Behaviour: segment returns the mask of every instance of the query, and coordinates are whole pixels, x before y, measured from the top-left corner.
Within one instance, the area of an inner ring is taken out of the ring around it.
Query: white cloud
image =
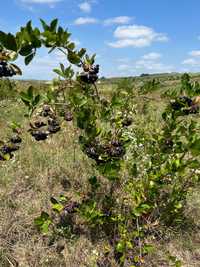
[[[200,59],[190,58],[186,59],[181,63],[184,65],[188,65],[192,67],[200,66]]]
[[[189,51],[189,55],[193,57],[199,57],[200,55],[200,50],[194,50],[190,52]]]
[[[171,72],[173,70],[173,66],[169,65],[166,65],[161,62],[148,61],[144,60],[138,60],[137,62],[136,60],[135,67],[137,69],[139,69],[146,72],[147,71],[152,73],[161,72]]]
[[[118,66],[118,70],[122,71],[126,71],[130,69],[130,66],[126,64],[122,64]]]
[[[148,46],[150,45],[148,40],[144,39],[133,39],[135,40],[129,39],[121,39],[123,40],[119,40],[115,42],[112,42],[108,43],[108,45],[114,48],[118,48],[133,47],[143,47]]]
[[[80,4],[79,3],[79,7],[81,10],[82,11],[86,13],[90,13],[91,11],[91,4],[88,2],[84,2]]]
[[[127,16],[117,16],[119,17],[115,17],[104,20],[104,25],[109,26],[107,25],[120,24],[129,24],[132,20],[132,18]]]
[[[96,18],[88,17],[80,17],[78,18],[74,21],[75,26],[76,25],[80,25],[89,24],[94,24],[98,23],[98,20]]]
[[[167,64],[165,64],[162,62],[160,60],[162,56],[161,54],[154,52],[150,52],[152,53],[146,54],[144,55],[137,60],[135,61],[131,61],[131,60],[128,62],[119,60],[117,61],[122,63],[116,68],[120,71],[120,75],[122,72],[124,76],[125,72],[126,74],[127,75],[139,74],[144,73],[156,73],[169,72],[167,73],[174,71],[174,66]]]
[[[21,2],[29,4],[54,4],[62,1],[64,0],[21,0]]]
[[[142,58],[146,60],[157,60],[161,58],[163,56],[161,54],[154,52],[150,52],[152,53],[145,54]]]
[[[131,25],[127,26],[118,26],[114,33],[114,37],[118,39],[117,41],[108,43],[108,45],[115,48],[134,47],[145,47],[149,46],[154,42],[164,42],[168,41],[168,37],[163,33],[159,33],[155,32],[152,28],[146,26],[140,25]]]
[[[127,57],[125,58],[120,58],[115,60],[118,62],[124,64],[130,63],[131,61],[131,59]]]
[[[195,50],[191,51],[188,53],[190,57],[185,59],[185,60],[182,61],[183,66],[184,65],[187,65],[191,67],[199,67],[200,65],[200,50]]]

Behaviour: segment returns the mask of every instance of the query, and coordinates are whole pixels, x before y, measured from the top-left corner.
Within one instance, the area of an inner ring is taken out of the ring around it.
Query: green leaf
[[[58,21],[58,19],[54,19],[54,21],[53,19],[50,25],[51,31],[55,32],[57,27]]]
[[[10,33],[7,34],[1,31],[0,32],[0,42],[6,49],[11,50],[17,52],[17,43],[15,37],[15,36]]]
[[[53,69],[53,73],[54,72],[60,76],[64,78],[65,78],[65,76],[60,69]]]
[[[40,19],[40,21],[44,30],[47,31],[49,30],[49,27],[43,19]]]
[[[40,101],[41,96],[39,94],[37,95],[36,96],[33,101],[32,103],[34,105],[32,106],[36,106]]]
[[[76,65],[80,63],[80,58],[76,53],[69,50],[68,53],[68,58],[69,62]]]
[[[145,244],[143,248],[144,253],[148,253],[148,254],[153,252],[155,250],[154,246],[149,244]]]
[[[182,262],[179,260],[178,259],[175,263],[175,267],[181,267],[182,266]]]
[[[31,100],[27,94],[23,92],[21,92],[20,95],[22,101],[26,104],[27,102],[28,106],[31,102]]]
[[[33,86],[29,86],[28,90],[27,91],[27,95],[30,100],[34,99],[33,98]]]
[[[3,154],[3,156],[2,156],[4,160],[6,160],[7,161],[11,159],[11,156],[8,152],[7,154]]]
[[[35,55],[35,52],[25,57],[25,65],[27,65],[31,62]]]
[[[68,49],[73,50],[75,49],[75,43],[71,42],[72,43],[68,44]]]
[[[30,42],[31,42],[33,47],[36,48],[40,48],[41,46],[41,41],[39,37],[37,36],[38,35],[32,32],[30,35]]]
[[[59,202],[53,197],[51,197],[50,200],[52,204],[58,204]]]
[[[200,154],[200,139],[196,139],[191,145],[190,143],[190,147],[189,147],[193,155],[196,156]]]
[[[42,211],[41,215],[38,217],[34,219],[34,223],[37,228],[44,234],[47,234],[49,230],[49,227],[52,222],[51,218],[50,218],[49,214],[43,211]]]
[[[26,30],[30,33],[32,30],[32,21],[31,20],[27,22],[26,26]]]
[[[65,73],[65,69],[64,64],[60,63],[60,67],[63,74]]]
[[[118,242],[118,243],[116,247],[116,251],[120,253],[123,253],[125,251],[126,247],[125,243],[122,241]]]
[[[53,204],[52,207],[53,210],[59,213],[63,210],[64,206],[62,204],[58,203],[57,204]]]
[[[120,163],[117,161],[111,161],[113,162],[108,162],[104,164],[100,164],[98,167],[99,171],[106,176],[109,180],[113,181],[118,179],[120,167]]]
[[[64,203],[68,200],[67,199],[64,195],[60,195],[59,198],[60,203],[61,202],[65,202]]]
[[[90,61],[91,65],[93,65],[95,61],[96,54],[95,54],[91,57]]]
[[[99,184],[98,180],[96,176],[91,176],[88,180],[93,190],[94,188],[94,190],[100,187],[100,182]]]
[[[13,36],[10,32],[9,34],[8,32],[5,45],[8,50],[11,50],[17,52],[17,45],[16,40],[14,36],[14,34]]]
[[[2,31],[0,31],[0,45],[1,43],[4,47],[4,45],[6,41],[7,36],[6,33],[5,33]]]
[[[78,53],[79,57],[82,58],[86,52],[86,49],[85,48],[81,48],[79,52]]]
[[[29,107],[31,106],[30,101],[25,99],[21,97],[21,99],[26,106]]]
[[[140,205],[134,209],[133,210],[132,212],[134,216],[135,215],[137,217],[141,216],[143,214],[149,213],[148,212],[151,208],[152,207],[147,204],[142,204]]]

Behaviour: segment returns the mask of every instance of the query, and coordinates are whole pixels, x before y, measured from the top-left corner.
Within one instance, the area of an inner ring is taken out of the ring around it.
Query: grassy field
[[[78,144],[73,139],[77,135],[72,122],[62,122],[62,131],[43,142],[36,143],[28,133],[24,131],[22,147],[10,161],[0,162],[0,267],[14,266],[25,267],[43,267],[47,266],[54,267],[117,267],[116,263],[96,265],[97,258],[101,255],[101,251],[107,246],[106,240],[102,237],[94,240],[85,229],[81,229],[83,234],[68,239],[60,239],[50,240],[48,236],[42,236],[34,227],[33,220],[40,214],[41,210],[49,210],[49,197],[58,195],[63,193],[73,200],[77,200],[79,196],[88,190],[86,181],[88,176],[92,174],[92,162],[81,151]],[[191,225],[187,224],[184,229],[174,232],[169,231],[169,236],[165,239],[161,238],[155,241],[155,246],[159,248],[160,253],[151,254],[145,266],[152,267],[175,266],[167,258],[168,253],[180,259],[185,267],[200,267],[200,199],[199,195],[200,189],[196,188],[189,195],[185,212],[187,217],[195,222]],[[18,97],[18,92],[26,89],[28,85],[33,84],[39,91],[47,89],[49,84],[31,81],[24,82],[14,81],[6,85],[9,90],[3,90],[5,84],[0,87],[0,139],[6,139],[11,133],[9,122],[16,121],[21,124],[24,130],[28,128],[27,120],[24,116],[25,110]],[[135,82],[135,89],[143,85],[145,81],[155,78],[160,81],[159,89],[147,95],[151,102],[145,106],[143,97],[138,98],[141,104],[141,113],[135,115],[134,120],[140,122],[141,127],[150,132],[155,126],[160,127],[160,114],[166,104],[160,95],[170,88],[175,89],[180,85],[180,74],[169,75],[133,78]],[[111,91],[115,89],[120,79],[115,78],[101,81],[98,85],[100,89],[100,94],[108,98]],[[192,81],[200,81],[200,75],[192,75]]]

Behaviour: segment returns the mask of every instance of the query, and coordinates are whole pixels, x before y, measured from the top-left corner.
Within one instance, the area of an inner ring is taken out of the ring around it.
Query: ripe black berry
[[[64,208],[64,213],[67,214],[71,214],[76,212],[76,209],[81,205],[79,203],[72,201],[68,203]]]
[[[66,121],[72,121],[73,120],[73,116],[72,112],[69,111],[65,113],[64,117]]]
[[[1,152],[4,154],[10,154],[10,153],[18,150],[19,148],[19,146],[14,144],[10,144],[12,145],[5,145],[0,149],[0,153]]]
[[[124,155],[124,151],[125,152],[123,147],[121,146],[117,146],[115,147],[111,147],[108,152],[111,157],[120,157]]]
[[[5,61],[0,61],[0,77],[13,77],[11,76],[16,75],[16,73],[9,64]]]
[[[111,143],[112,145],[118,147],[118,146],[122,146],[122,143],[118,140],[112,140]]]
[[[181,108],[186,108],[191,106],[192,104],[192,99],[188,98],[190,97],[183,96],[178,97],[176,100],[171,101],[171,103],[170,103],[173,110],[177,111],[183,109]]]
[[[81,81],[86,83],[90,84],[94,83],[98,80],[97,69],[93,70],[95,69],[91,69],[91,70],[88,71],[90,72],[82,72],[79,77]]]
[[[96,160],[98,159],[99,155],[97,152],[96,148],[93,146],[91,146],[85,149],[87,150],[85,151],[88,156],[89,157]]]
[[[36,121],[35,120],[34,124],[36,128],[40,128],[44,126],[46,126],[46,124],[42,121],[38,121],[40,120]]]
[[[128,117],[126,118],[122,121],[122,125],[123,127],[127,127],[131,125],[132,123],[132,118]]]
[[[10,142],[14,144],[17,144],[22,142],[22,138],[18,135],[15,135],[10,138]]]
[[[54,133],[58,133],[56,132],[60,131],[61,127],[60,126],[56,126],[50,125],[48,127],[48,131],[53,134]]]
[[[48,136],[48,133],[43,131],[32,131],[31,134],[35,139],[37,141],[46,140]]]
[[[196,105],[192,105],[190,109],[190,114],[195,114],[199,113],[199,110],[200,108],[198,104],[194,104]]]

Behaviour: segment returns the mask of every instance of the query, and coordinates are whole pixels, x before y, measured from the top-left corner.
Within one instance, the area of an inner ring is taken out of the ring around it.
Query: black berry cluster
[[[74,120],[73,119],[73,115],[71,111],[66,111],[64,115],[64,119],[69,122],[70,121]]]
[[[48,136],[48,132],[44,131],[36,130],[32,131],[31,130],[31,135],[34,137],[36,141],[41,141],[46,140]]]
[[[49,133],[53,134],[54,133],[58,133],[56,132],[60,131],[61,128],[59,123],[57,119],[55,118],[49,118],[48,121],[48,129]]]
[[[168,152],[172,150],[173,148],[174,143],[172,139],[169,137],[169,138],[167,137],[160,140],[160,146],[163,152],[169,151]]]
[[[181,109],[182,108],[186,107],[190,107],[192,104],[192,99],[191,99],[188,97],[185,96],[181,96],[179,97],[175,100],[171,101],[171,105],[172,109],[177,111]]]
[[[98,142],[93,142],[86,145],[85,146],[84,150],[88,157],[95,160],[97,164],[105,163],[111,161],[115,159],[119,159],[123,157],[125,153],[125,151],[124,144],[120,141],[116,140],[112,140],[108,143],[104,144],[102,144]]]
[[[95,65],[93,66],[83,66],[84,72],[81,73],[80,76],[79,75],[81,81],[86,83],[91,84],[95,83],[98,79],[99,67],[99,65]]]
[[[29,131],[36,141],[43,141],[47,139],[49,135],[57,133],[61,129],[60,124],[57,118],[55,113],[51,108],[49,105],[44,105],[41,112],[40,112],[38,117],[36,118],[38,119],[31,123],[30,122],[31,129],[30,127]]]
[[[65,205],[63,212],[66,214],[71,214],[76,212],[76,209],[80,207],[80,204],[79,203],[74,201],[69,201],[71,202],[67,203],[67,205]]]
[[[0,61],[0,78],[5,77],[11,77],[17,74],[13,67],[11,66],[13,65],[11,65],[5,61]]]
[[[176,111],[180,113],[180,115],[186,115],[199,113],[199,105],[194,103],[192,99],[186,96],[181,96],[176,99],[171,101],[170,103],[171,107],[174,111]]]
[[[131,117],[125,117],[122,122],[122,126],[125,127],[129,127],[132,123],[133,121]]]
[[[3,160],[7,160],[13,157],[13,152],[17,151],[18,150],[19,150],[21,142],[22,142],[22,140],[20,136],[16,134],[17,135],[13,135],[6,143],[2,142],[2,145],[0,147],[0,160],[5,161]]]

